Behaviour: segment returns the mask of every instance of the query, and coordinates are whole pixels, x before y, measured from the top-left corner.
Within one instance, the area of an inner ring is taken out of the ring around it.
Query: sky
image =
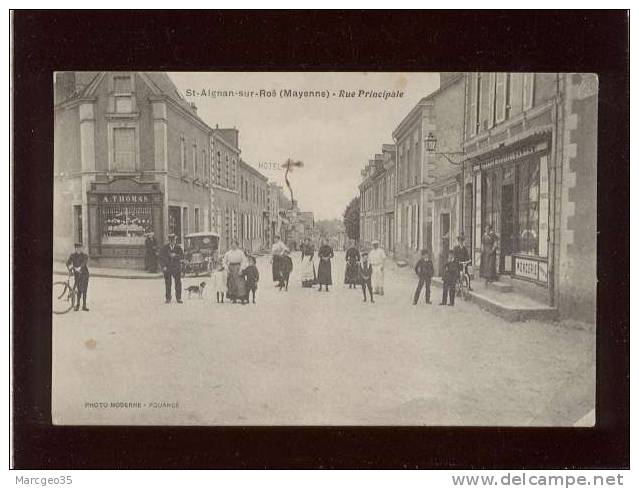
[[[227,72],[191,73],[168,73],[185,99],[196,104],[199,116],[211,127],[236,127],[239,131],[239,143],[242,159],[256,168],[272,181],[284,185],[284,171],[279,168],[288,158],[302,161],[304,166],[288,174],[301,210],[314,212],[315,219],[340,219],[347,204],[359,193],[358,186],[361,181],[360,171],[375,153],[380,153],[382,144],[393,144],[392,132],[419,100],[439,87],[439,73],[417,73],[251,72],[245,73]],[[217,97],[189,95],[188,90],[235,91],[275,90],[276,97]],[[402,91],[403,97],[389,98],[339,97],[339,90]],[[330,98],[280,98],[280,89],[304,91],[327,90]]]

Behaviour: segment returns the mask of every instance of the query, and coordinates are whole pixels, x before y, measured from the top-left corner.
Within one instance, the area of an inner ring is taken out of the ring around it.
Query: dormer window
[[[115,106],[115,113],[129,113],[133,111],[132,92],[132,80],[130,75],[115,75],[113,78],[113,87]]]

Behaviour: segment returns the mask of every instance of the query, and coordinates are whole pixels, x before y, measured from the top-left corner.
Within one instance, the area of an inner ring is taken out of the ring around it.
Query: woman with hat
[[[248,260],[243,250],[239,248],[238,242],[234,239],[230,248],[225,254],[223,258],[224,265],[227,270],[227,296],[234,304],[239,300],[245,305],[248,301],[248,295],[245,280],[241,272],[248,264]]]
[[[318,275],[319,291],[322,292],[322,286],[324,286],[327,293],[329,290],[328,286],[332,284],[331,260],[334,256],[333,250],[324,237],[321,241],[322,245],[319,249],[318,256],[320,260],[318,268]]]

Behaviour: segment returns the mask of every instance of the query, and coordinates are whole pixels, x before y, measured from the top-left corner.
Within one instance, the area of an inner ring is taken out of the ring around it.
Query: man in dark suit
[[[164,276],[165,284],[165,303],[171,303],[171,285],[172,277],[175,284],[175,294],[177,303],[182,304],[181,295],[182,290],[181,279],[181,264],[184,254],[182,249],[176,242],[176,238],[174,234],[169,234],[169,243],[164,245],[161,249],[160,254],[160,259]]]
[[[75,311],[79,310],[81,297],[82,299],[82,311],[89,311],[86,305],[86,300],[89,280],[88,259],[88,255],[83,252],[82,245],[81,243],[75,243],[75,250],[69,257],[66,263],[67,268],[73,271],[77,296],[77,300],[75,306]]]
[[[468,250],[465,245],[465,239],[463,234],[457,237],[458,244],[454,247],[453,251],[455,260],[459,266],[460,273],[464,273],[466,272],[465,268],[469,265],[467,264],[462,266],[462,262],[466,262],[470,261],[470,258]],[[469,290],[472,290],[470,283],[469,284]]]

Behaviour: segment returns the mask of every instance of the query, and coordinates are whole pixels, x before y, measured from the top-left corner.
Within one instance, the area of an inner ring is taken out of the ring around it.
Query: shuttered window
[[[489,114],[488,127],[493,127],[495,123],[495,98],[496,100],[495,91],[495,85],[496,73],[490,73],[488,79],[489,104]]]
[[[502,122],[506,119],[507,89],[508,73],[499,73],[496,74],[495,97],[495,119],[496,123]]]
[[[523,110],[523,73],[510,73],[509,98],[509,116],[511,117],[517,115]]]
[[[477,134],[477,82],[478,73],[470,73],[470,87],[469,94],[470,102],[469,100],[470,112],[470,135],[473,136]]]
[[[113,128],[114,154],[114,169],[121,171],[135,171],[135,162],[136,158],[135,147],[135,128]]]
[[[534,73],[524,73],[523,88],[523,106],[524,110],[532,108],[534,103]]]

